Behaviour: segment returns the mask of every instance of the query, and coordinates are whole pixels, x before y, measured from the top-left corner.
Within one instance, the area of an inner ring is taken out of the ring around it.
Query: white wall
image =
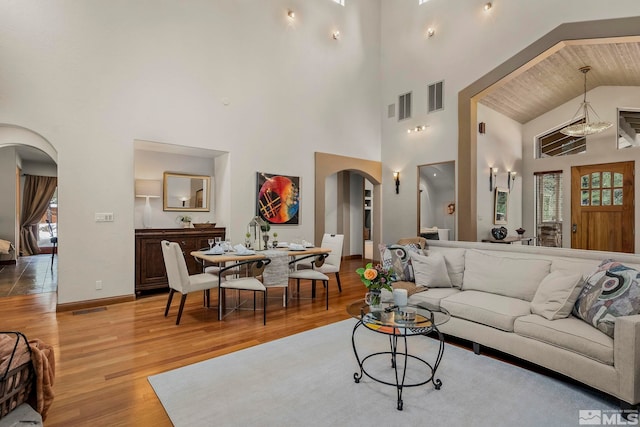
[[[523,125],[523,229],[535,231],[535,203],[533,194],[535,190],[534,171],[563,170],[563,247],[571,247],[570,235],[571,219],[571,167],[574,166],[634,160],[636,177],[640,176],[640,147],[617,149],[617,107],[640,108],[640,87],[619,87],[603,86],[588,92],[587,98],[601,119],[613,123],[613,127],[599,134],[587,136],[587,151],[581,154],[568,156],[534,159],[535,141],[536,137],[567,123],[573,116],[582,99],[580,96]],[[640,201],[640,185],[635,184],[635,199]],[[635,243],[636,251],[640,250],[640,235],[636,232]],[[635,217],[636,224],[640,224],[640,209],[636,208]]]
[[[364,217],[364,209],[363,205],[364,195],[364,179],[360,174],[350,173],[350,206],[349,210],[350,214],[350,248],[343,248],[343,255],[351,255],[358,254],[363,255],[363,239]]]
[[[415,234],[417,219],[415,192],[403,186],[399,195],[394,194],[391,171],[400,170],[405,183],[418,183],[416,165],[453,160],[457,159],[458,123],[458,92],[537,40],[562,23],[640,15],[640,3],[636,0],[621,0],[614,2],[603,2],[599,0],[514,0],[493,2],[493,8],[486,14],[482,8],[484,3],[471,0],[445,1],[429,1],[419,6],[417,1],[381,1],[381,50],[382,92],[380,107],[382,113],[383,207],[396,206],[401,207],[403,221],[397,221],[397,215],[383,215],[383,241],[395,241],[401,237]],[[414,118],[398,123],[397,118],[387,119],[387,104],[397,103],[397,96],[408,91],[413,91]],[[427,114],[427,85],[444,79],[444,111]],[[408,135],[406,129],[425,123],[430,127],[424,132]],[[424,37],[427,27],[433,27],[437,33],[431,38]],[[522,224],[510,224],[510,230]]]
[[[477,116],[479,122],[486,122],[486,134],[478,134],[477,155],[477,213],[478,217],[477,240],[480,240],[491,237],[491,228],[503,226],[509,230],[509,235],[517,235],[516,231],[522,224],[522,193],[521,189],[522,179],[522,159],[523,155],[522,140],[522,126],[523,125],[479,103]],[[489,190],[489,167],[498,168],[496,179],[493,184],[504,189],[508,188],[507,171],[516,171],[516,180],[512,184],[512,189],[509,193],[507,216],[507,225],[494,225],[494,216],[495,192]]]
[[[312,236],[314,220],[313,191],[314,151],[380,160],[379,92],[379,65],[380,13],[378,1],[350,0],[345,8],[327,0],[310,2],[229,0],[208,1],[140,0],[135,2],[86,0],[80,8],[75,0],[25,1],[0,3],[0,92],[4,95],[0,108],[0,123],[19,124],[44,136],[58,152],[60,218],[59,281],[58,301],[62,303],[134,294],[134,140],[139,139],[228,151],[229,199],[228,231],[232,240],[242,240],[247,222],[255,211],[255,172],[263,170],[302,177],[302,218],[296,234]],[[95,223],[95,212],[114,212],[114,223]],[[287,8],[295,8],[296,20],[291,24],[286,17]],[[338,27],[343,37],[337,42],[329,36]],[[95,290],[95,280],[103,281],[103,290]],[[87,252],[87,243],[100,242]]]

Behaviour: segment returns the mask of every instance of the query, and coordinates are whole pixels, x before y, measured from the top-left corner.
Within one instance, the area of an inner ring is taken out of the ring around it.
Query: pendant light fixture
[[[578,70],[584,74],[584,96],[581,104],[571,121],[572,123],[579,119],[581,114],[583,118],[580,123],[570,125],[560,130],[561,133],[570,136],[577,136],[581,137],[598,133],[603,131],[611,127],[613,123],[601,121],[599,117],[586,98],[587,92],[587,73],[591,70],[591,66],[584,66]],[[591,122],[591,115],[598,121]]]

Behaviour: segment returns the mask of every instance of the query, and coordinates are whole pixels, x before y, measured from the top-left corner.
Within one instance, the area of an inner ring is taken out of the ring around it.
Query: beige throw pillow
[[[415,277],[415,282],[416,286],[420,286],[433,288],[440,287],[452,287],[452,284],[448,274],[444,258],[442,254],[433,252],[428,256],[419,255],[419,254],[411,252],[410,256],[414,271]]]
[[[582,274],[578,273],[565,272],[557,270],[547,275],[540,284],[531,303],[531,313],[539,315],[549,320],[555,320],[565,318],[569,316],[584,284]]]

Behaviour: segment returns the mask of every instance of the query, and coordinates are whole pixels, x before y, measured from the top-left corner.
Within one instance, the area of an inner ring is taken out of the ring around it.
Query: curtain
[[[39,254],[40,250],[38,244],[38,225],[40,220],[46,211],[57,186],[57,177],[50,177],[26,175],[23,193],[22,211],[21,215],[20,248],[23,255],[32,255]]]

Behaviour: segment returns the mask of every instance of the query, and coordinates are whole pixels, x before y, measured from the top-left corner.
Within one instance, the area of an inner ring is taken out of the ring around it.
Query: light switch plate
[[[112,213],[95,213],[95,221],[98,222],[113,222],[114,220],[114,214]]]

